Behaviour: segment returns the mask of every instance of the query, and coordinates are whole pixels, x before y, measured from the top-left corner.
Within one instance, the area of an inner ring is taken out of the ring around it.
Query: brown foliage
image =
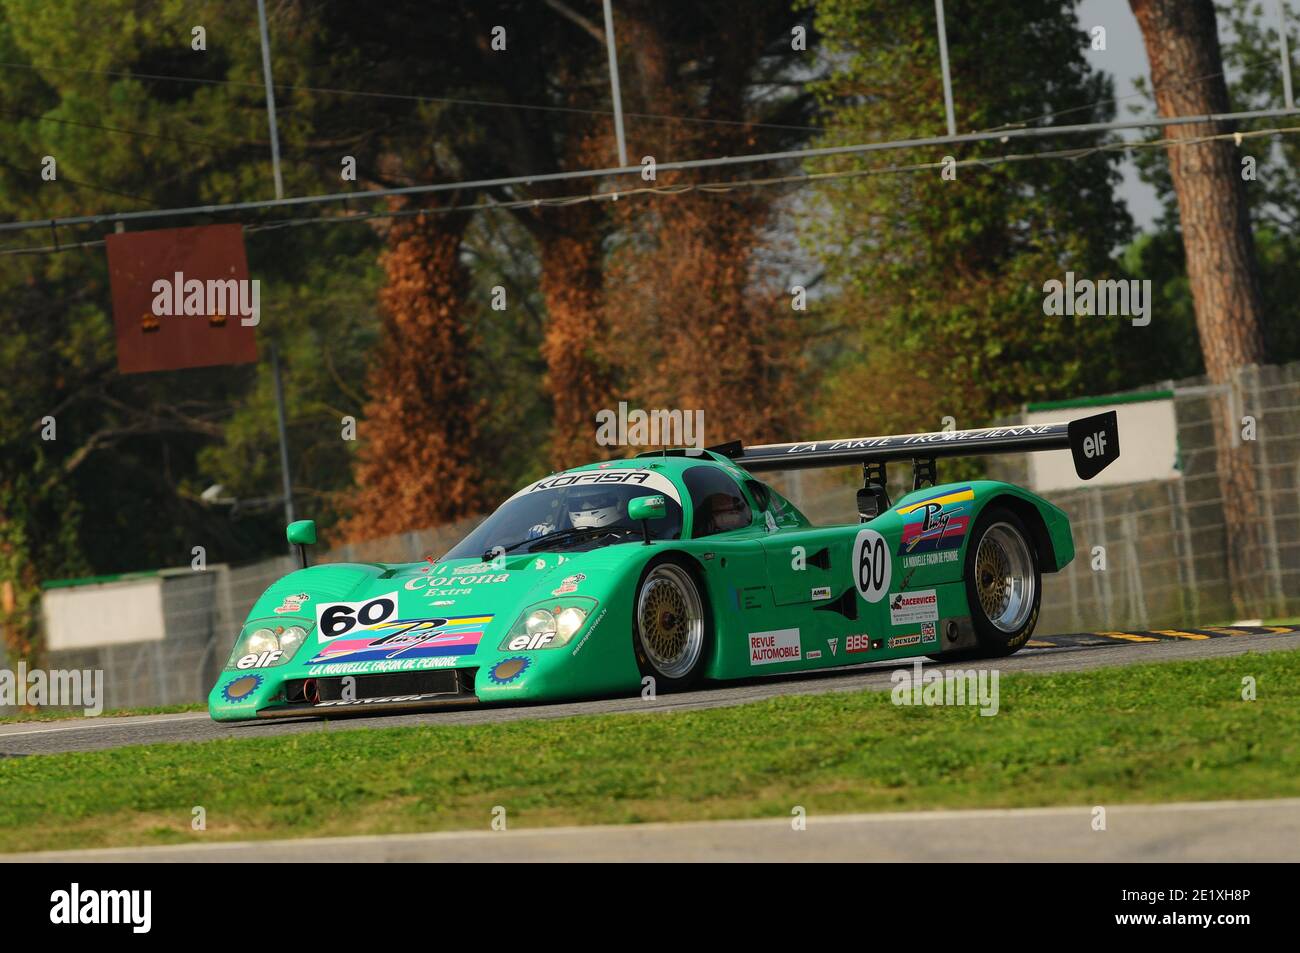
[[[388,279],[380,295],[383,323],[379,355],[368,380],[371,398],[358,429],[360,443],[355,471],[359,488],[343,531],[348,539],[362,539],[434,525],[480,511],[486,502],[482,478],[474,465],[473,443],[479,409],[472,399],[468,357],[470,340],[461,318],[470,279],[459,257],[460,244],[468,219],[462,215],[434,214],[394,219],[382,263]]]
[[[795,385],[798,355],[789,300],[774,289],[759,287],[752,259],[767,209],[750,195],[688,195],[662,199],[651,213],[641,204],[636,243],[625,248],[612,267],[611,320],[632,400],[647,406],[704,410],[705,440],[716,444],[732,438],[752,442],[788,437],[797,416]]]
[[[602,305],[602,260],[603,214],[591,205],[582,205],[547,210],[546,230],[541,239],[541,290],[547,305],[547,323],[541,351],[547,364],[546,386],[552,400],[554,420],[550,451],[551,465],[558,469],[583,463],[596,455],[594,436],[596,412],[610,403],[611,372],[600,349],[607,335]]]
[[[773,192],[742,188],[729,192],[691,192],[622,201],[612,208],[622,234],[607,280],[612,347],[625,371],[628,399],[635,405],[705,411],[706,441],[786,439],[800,414],[795,406],[798,363],[793,311],[780,283],[761,273],[757,260],[771,215]],[[641,112],[726,120],[718,124],[646,120],[628,124],[630,160],[649,155],[662,162],[691,157],[741,154],[755,149],[754,129],[745,122],[747,81],[759,50],[752,31],[738,32],[707,89],[693,89],[679,77],[691,70],[692,54],[665,40],[668,22],[634,6],[624,20],[632,71],[630,99]],[[734,174],[712,169],[708,172],[658,173],[657,186],[726,179]]]

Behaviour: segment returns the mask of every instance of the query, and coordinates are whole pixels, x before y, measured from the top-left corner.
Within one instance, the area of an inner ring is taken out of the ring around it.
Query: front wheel
[[[1029,639],[1037,623],[1041,598],[1041,578],[1036,551],[1028,531],[1018,515],[1006,507],[993,506],[982,513],[968,547],[966,562],[966,590],[980,655],[991,657],[1010,655],[1020,649]]]
[[[686,689],[700,680],[707,660],[710,623],[707,606],[693,572],[685,564],[670,557],[662,557],[651,562],[642,574],[634,603],[633,638],[636,659],[642,674],[655,678],[656,690],[672,691]]]

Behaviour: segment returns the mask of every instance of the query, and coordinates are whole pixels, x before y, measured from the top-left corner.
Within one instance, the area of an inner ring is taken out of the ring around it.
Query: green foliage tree
[[[937,429],[943,416],[955,417],[959,426],[978,426],[1024,402],[1102,391],[1119,385],[1126,369],[1141,362],[1142,331],[1117,318],[1045,316],[1043,282],[1064,279],[1066,270],[1095,280],[1115,274],[1111,251],[1128,239],[1132,222],[1114,191],[1118,176],[1113,155],[960,166],[951,180],[938,167],[947,152],[958,161],[1054,147],[1096,145],[1104,137],[1071,137],[1065,142],[928,149],[812,162],[809,170],[860,172],[860,177],[832,180],[819,190],[806,234],[810,249],[825,265],[821,323],[808,329],[828,363],[820,430],[837,434]],[[945,4],[958,131],[994,129],[1027,121],[1080,123],[1111,119],[1111,80],[1090,70],[1082,54],[1087,42],[1068,0],[1033,0],[1018,4],[967,0]],[[934,136],[945,126],[935,14],[930,4],[899,5],[873,0],[822,0],[814,9],[832,74],[815,86],[826,110],[824,146]],[[936,164],[921,171],[865,175],[886,164]]]
[[[0,244],[0,429],[0,585],[15,592],[1,601],[7,643],[31,647],[40,580],[190,563],[193,546],[203,546],[209,562],[246,560],[282,549],[278,462],[269,367],[258,365],[124,376],[118,372],[101,227],[7,234]],[[231,11],[226,4],[147,4],[110,0],[91,9],[18,0],[0,2],[0,218],[21,220],[272,196],[255,8]],[[260,343],[278,342],[285,366],[295,484],[324,511],[350,479],[348,446],[339,439],[339,417],[360,408],[365,362],[375,336],[378,236],[364,224],[248,233],[249,263],[266,290]],[[212,506],[199,493],[215,482],[245,500],[262,498],[263,506]],[[321,180],[313,167],[288,160],[285,165],[290,190]],[[306,131],[291,108],[281,120],[287,143],[303,141]],[[206,51],[191,49],[191,29],[201,23],[208,31]],[[58,253],[10,254],[21,247],[57,245]],[[56,160],[54,180],[40,176],[45,155]]]

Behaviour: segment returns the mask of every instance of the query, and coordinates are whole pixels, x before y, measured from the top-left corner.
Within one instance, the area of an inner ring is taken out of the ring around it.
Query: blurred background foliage
[[[1164,152],[1139,151],[1141,174],[1159,188],[1166,210],[1152,230],[1138,232],[1117,193],[1119,152],[1023,163],[959,165],[955,182],[930,169],[825,181],[814,186],[627,198],[568,207],[504,208],[503,203],[613,188],[603,181],[457,191],[388,207],[402,216],[424,211],[422,242],[448,236],[450,206],[482,206],[456,226],[458,280],[435,285],[426,308],[391,291],[402,262],[392,218],[288,226],[283,220],[384,210],[374,201],[244,215],[251,272],[264,283],[258,365],[126,376],[117,373],[104,249],[66,246],[101,239],[108,226],[3,234],[0,251],[59,244],[61,252],[0,255],[0,578],[12,582],[21,612],[42,580],[189,563],[195,544],[213,561],[246,561],[282,550],[279,467],[268,345],[277,345],[283,367],[298,513],[319,519],[326,541],[420,526],[490,501],[554,467],[598,458],[592,411],[627,399],[633,405],[705,409],[709,442],[849,435],[980,425],[1031,401],[1107,392],[1202,371]],[[286,194],[312,194],[614,165],[599,2],[406,0],[365,6],[285,0],[270,5]],[[14,220],[272,198],[256,6],[173,0],[101,0],[92,6],[0,0],[0,220]],[[724,0],[696,5],[620,0],[617,7],[630,157],[665,160],[933,135],[944,126],[932,7],[867,0]],[[948,34],[963,131],[1038,120],[1076,123],[1114,118],[1113,79],[1090,68],[1072,0],[948,0]],[[1251,193],[1273,361],[1300,358],[1297,139],[1279,136],[1259,142],[1259,183]],[[1064,321],[1042,316],[1042,283],[1064,274],[1152,279],[1157,319],[1144,330],[1116,320]],[[1234,108],[1259,108],[1276,100],[1275,36],[1249,0],[1222,8]],[[660,177],[660,186],[940,161],[934,149]],[[962,146],[958,162],[1056,146],[1058,142]],[[412,424],[403,417],[428,379],[445,395]],[[417,487],[398,512],[370,518],[395,487]],[[200,494],[217,483],[239,506],[205,503]],[[790,308],[793,284],[809,288],[807,311]],[[357,158],[357,182],[340,180],[342,156]],[[58,158],[58,180],[41,181],[43,156]],[[489,48],[495,24],[507,26],[507,51]],[[359,419],[357,443],[340,439],[346,416]],[[207,51],[191,49],[193,26],[205,26]],[[39,439],[44,417],[56,419],[57,441]],[[435,341],[457,341],[462,353],[430,353]],[[133,223],[131,229],[231,219]],[[508,307],[492,310],[494,288],[505,288]],[[454,477],[465,499],[437,492]],[[793,30],[806,33],[806,52],[791,49]],[[473,432],[472,448],[446,443]]]

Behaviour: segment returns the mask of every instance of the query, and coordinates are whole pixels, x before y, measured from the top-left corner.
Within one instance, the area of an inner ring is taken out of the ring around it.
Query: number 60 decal
[[[347,634],[357,627],[369,628],[387,621],[396,614],[399,593],[395,591],[386,595],[361,602],[317,604],[318,639],[323,643]]]
[[[852,567],[855,586],[861,597],[870,603],[876,603],[888,592],[891,580],[892,564],[887,542],[879,532],[871,529],[861,529],[855,540],[852,557]]]

